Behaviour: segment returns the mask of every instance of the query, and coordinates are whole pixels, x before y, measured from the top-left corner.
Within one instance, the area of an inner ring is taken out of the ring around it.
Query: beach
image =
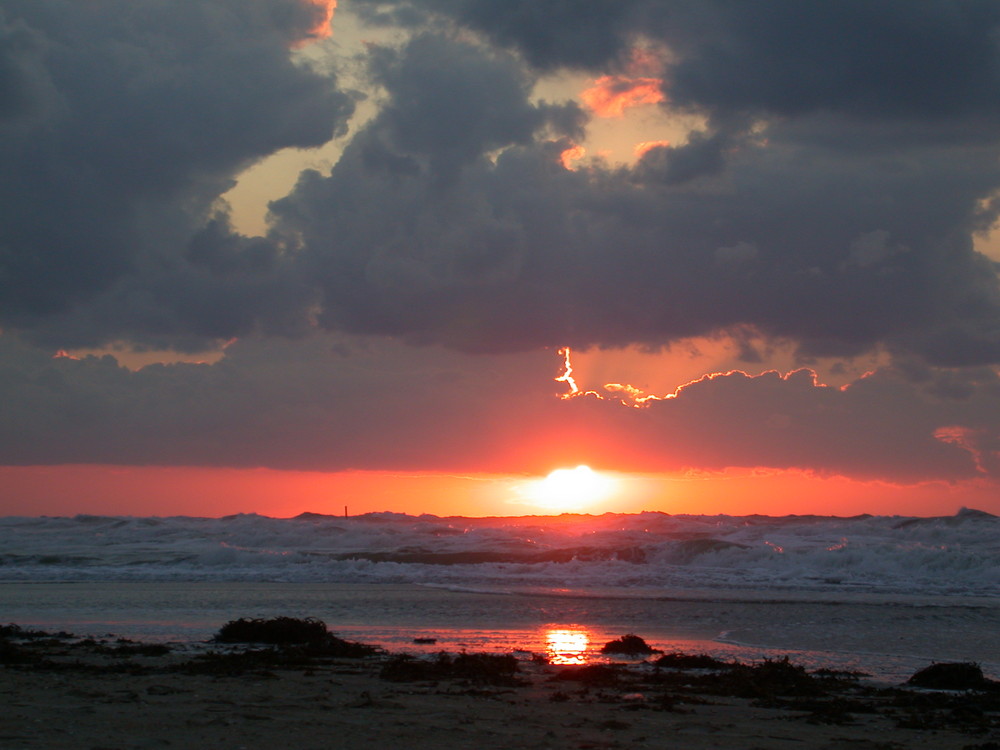
[[[79,748],[109,750],[168,747],[259,748],[290,747],[307,749],[393,747],[422,748],[614,748],[618,747],[749,748],[926,748],[963,750],[994,748],[1000,739],[1000,694],[994,688],[971,691],[868,687],[847,675],[824,677],[776,661],[742,671],[738,680],[727,670],[651,667],[652,658],[585,666],[555,665],[539,659],[518,659],[513,671],[474,668],[463,672],[437,669],[434,657],[409,660],[382,653],[357,658],[303,657],[299,652],[256,646],[216,647],[200,654],[109,640],[17,637],[5,640],[0,686],[5,712],[0,728],[0,746],[9,750]],[[429,664],[423,671],[395,673],[386,665]]]
[[[73,636],[10,638],[0,659],[0,748],[114,750],[158,747],[319,748],[776,748],[996,750],[1000,737],[995,680],[1000,680],[1000,631],[995,518],[967,513],[942,519],[613,516],[565,519],[553,526],[539,521],[398,516],[274,518],[247,516],[220,519],[101,517],[3,519],[4,574],[0,584],[0,623]],[[319,618],[339,639],[376,646],[378,652],[359,657],[211,641],[225,622],[242,618]],[[911,676],[934,663],[980,664],[981,681],[943,689],[904,685]],[[710,658],[657,666],[660,654],[624,656],[601,653],[604,643],[633,632],[656,650]]]

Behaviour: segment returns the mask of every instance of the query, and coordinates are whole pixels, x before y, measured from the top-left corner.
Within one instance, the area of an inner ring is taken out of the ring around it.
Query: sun
[[[537,506],[551,511],[578,511],[610,496],[615,490],[615,480],[607,476],[594,471],[586,465],[580,465],[574,468],[560,468],[552,471],[543,479],[530,482],[521,488],[521,494]]]

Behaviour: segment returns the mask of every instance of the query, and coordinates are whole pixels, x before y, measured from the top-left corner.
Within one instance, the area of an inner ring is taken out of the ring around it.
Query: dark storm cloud
[[[461,167],[478,160],[491,150],[530,142],[536,131],[550,122],[569,128],[574,135],[582,136],[582,113],[575,107],[557,107],[529,104],[528,99],[534,80],[509,56],[486,53],[479,47],[436,35],[420,35],[411,40],[403,49],[374,48],[369,62],[372,78],[392,95],[392,103],[380,113],[375,127],[385,135],[386,143],[410,156],[427,159],[430,171],[437,177],[451,180]]]
[[[842,389],[817,385],[809,372],[719,375],[686,385],[673,397],[639,409],[587,395],[565,401],[554,397],[562,389],[552,378],[559,359],[551,352],[499,356],[465,355],[435,347],[412,348],[381,339],[360,340],[342,336],[301,341],[246,341],[231,346],[223,360],[213,365],[154,365],[132,373],[108,357],[56,358],[6,337],[0,338],[0,461],[5,464],[104,463],[165,465],[264,466],[282,469],[432,469],[445,471],[544,472],[564,461],[586,461],[596,467],[645,471],[767,466],[903,482],[997,476],[995,425],[1000,415],[1000,382],[992,371],[963,376],[944,393],[940,383],[891,370],[859,380]]]
[[[571,66],[597,69],[627,52],[631,31],[626,24],[631,12],[630,3],[616,0],[589,0],[585,3],[568,0],[484,0],[402,0],[386,2],[382,0],[355,0],[352,6],[359,16],[370,23],[420,28],[429,24],[434,14],[439,13],[480,32],[496,44],[517,49],[535,66],[541,69],[548,69]]]
[[[375,54],[374,75],[386,91],[385,107],[328,177],[309,174],[290,196],[274,206],[278,229],[304,241],[304,258],[326,295],[321,320],[331,328],[399,334],[469,349],[502,351],[565,343],[608,346],[661,342],[747,324],[768,335],[799,340],[803,355],[850,355],[886,343],[946,365],[1000,360],[1000,301],[994,265],[972,251],[972,232],[992,223],[997,210],[981,203],[1000,187],[997,14],[988,3],[838,4],[818,9],[795,3],[631,3],[616,4],[614,31],[636,42],[653,35],[670,47],[663,72],[669,105],[709,114],[708,131],[693,133],[687,144],[650,150],[634,169],[561,169],[558,153],[569,144],[540,125],[541,113],[526,101],[525,73],[490,48],[440,35],[422,35],[405,47]],[[566,9],[559,3],[524,5],[519,3],[419,3],[482,31],[487,16],[506,19],[485,36],[518,49],[530,60],[545,48],[547,64],[583,65],[569,55],[560,58],[534,34]],[[486,72],[497,102],[487,107],[471,81]],[[723,262],[732,247],[754,247],[739,263]],[[788,82],[800,70],[810,88],[806,97]],[[598,29],[599,22],[583,12],[579,28]],[[927,58],[949,73],[929,76]],[[943,79],[968,69],[957,88]],[[450,166],[448,184],[440,183],[441,164]],[[602,55],[612,68],[619,54]],[[846,40],[860,37],[858,53]]]
[[[274,204],[274,232],[263,239],[238,236],[212,204],[243,166],[282,147],[319,144],[342,129],[352,104],[330,78],[289,61],[289,46],[307,36],[321,9],[293,0],[166,2],[19,0],[6,4],[0,46],[3,146],[2,324],[53,345],[94,344],[116,339],[182,347],[254,331],[299,333],[315,314],[327,328],[399,335],[471,350],[506,351],[545,346],[655,344],[742,325],[800,342],[803,355],[849,355],[880,345],[920,353],[935,363],[964,365],[1000,360],[1000,301],[994,265],[972,252],[972,233],[992,224],[999,206],[982,202],[1000,189],[1000,60],[996,4],[971,2],[839,3],[815,7],[793,2],[488,2],[481,0],[355,3],[370,18],[400,10],[417,32],[397,47],[369,45],[368,73],[381,107],[328,176],[306,172],[292,195]],[[576,66],[603,74],[624,69],[635,44],[664,44],[661,72],[667,107],[707,114],[707,126],[684,144],[651,149],[633,169],[592,166],[568,173],[559,154],[582,136],[587,120],[577,105],[534,102],[531,90],[540,71]]]
[[[495,43],[517,50],[541,69],[578,68],[600,73],[627,61],[630,46],[639,38],[666,43],[674,55],[667,71],[669,92],[676,104],[720,112],[747,110],[792,115],[814,110],[836,110],[876,116],[937,116],[945,118],[978,112],[997,114],[1000,98],[982,96],[1000,83],[994,30],[1000,22],[1000,7],[991,0],[844,0],[834,3],[803,3],[796,0],[762,0],[748,4],[726,0],[602,0],[584,3],[556,0],[354,0],[361,13],[374,21],[417,23],[435,12],[481,33]]]
[[[310,34],[323,9],[299,0],[195,0],[188,2],[109,0],[10,0],[4,4],[0,40],[0,80],[4,80],[0,124],[0,227],[0,322],[65,344],[96,343],[118,335],[142,341],[148,335],[234,334],[247,331],[250,321],[270,316],[264,307],[231,320],[216,317],[216,289],[201,278],[212,275],[223,293],[237,292],[229,269],[203,267],[191,237],[202,228],[216,200],[239,170],[285,146],[318,146],[343,129],[352,100],[336,90],[335,81],[291,62],[290,47]],[[193,330],[182,318],[189,306],[202,309]],[[258,258],[261,248],[252,245],[247,253]],[[261,300],[241,300],[245,308]]]

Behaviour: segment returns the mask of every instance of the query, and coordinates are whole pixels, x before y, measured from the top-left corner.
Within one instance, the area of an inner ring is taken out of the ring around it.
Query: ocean
[[[1000,518],[965,509],[950,517],[680,516],[656,513],[507,518],[447,518],[380,513],[349,518],[310,514],[284,520],[249,514],[221,518],[59,517],[0,518],[0,621],[34,627],[66,629],[78,634],[174,642],[199,647],[226,621],[240,617],[319,616],[339,636],[412,652],[451,650],[545,653],[552,659],[580,662],[598,659],[602,643],[630,632],[659,648],[749,660],[787,656],[808,666],[859,670],[895,683],[934,661],[976,661],[995,679],[1000,672]]]

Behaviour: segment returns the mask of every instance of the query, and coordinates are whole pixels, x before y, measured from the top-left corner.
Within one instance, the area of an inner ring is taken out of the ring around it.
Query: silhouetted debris
[[[1000,729],[1000,690],[996,690],[996,684],[986,679],[987,689],[979,690],[965,690],[961,692],[933,692],[925,690],[914,690],[907,687],[891,688],[872,691],[878,703],[878,708],[895,718],[897,727],[924,730],[948,729],[974,733]]]
[[[552,679],[563,681],[573,681],[580,682],[590,687],[607,687],[619,684],[621,677],[621,668],[611,665],[595,664],[583,666],[572,666],[561,669]]]
[[[53,633],[25,628],[15,624],[0,626],[0,664],[5,665],[30,666],[40,668],[48,666],[52,663],[46,658],[54,648],[65,649],[65,640],[75,637],[65,632]]]
[[[125,639],[117,639],[114,645],[110,645],[105,642],[92,638],[84,638],[75,643],[68,644],[69,650],[82,650],[97,654],[121,657],[142,656],[163,656],[171,652],[171,648],[164,644],[151,644],[139,643]]]
[[[712,673],[693,674],[681,671],[658,672],[648,678],[651,682],[676,689],[687,688],[710,694],[749,698],[767,703],[779,696],[807,697],[823,695],[828,688],[839,687],[841,683],[830,678],[818,678],[810,675],[803,667],[793,664],[785,657],[778,660],[766,659],[757,665],[748,665],[735,662],[727,664],[713,660]],[[693,663],[706,664],[711,663],[699,660]],[[684,663],[679,657],[677,662]]]
[[[203,654],[177,665],[173,669],[187,673],[233,676],[252,671],[268,676],[271,669],[311,666],[320,658],[363,658],[384,652],[378,647],[343,640],[330,633],[322,620],[315,618],[276,617],[268,619],[258,618],[254,619],[244,618],[227,622],[212,640],[217,643],[248,643],[269,645],[264,649],[248,649],[237,652]]]
[[[925,688],[953,690],[975,690],[988,688],[996,684],[992,681],[985,678],[979,665],[974,663],[960,662],[962,663],[935,663],[917,672],[908,679],[907,684]]]
[[[323,641],[329,632],[325,623],[321,619],[309,617],[305,618],[277,617],[269,619],[259,618],[243,618],[227,622],[212,640],[219,643],[254,643],[279,644],[297,644]]]
[[[652,663],[656,666],[683,670],[698,669],[729,669],[732,665],[704,654],[692,655],[676,652],[663,655]]]
[[[838,682],[855,683],[862,677],[870,677],[871,675],[863,671],[855,670],[837,670],[826,668],[821,668],[813,671],[812,675],[822,680],[830,680]]]
[[[326,625],[322,620],[310,617],[306,618],[277,617],[269,619],[258,618],[252,619],[243,618],[226,623],[212,640],[218,643],[254,643],[281,646],[288,659],[321,657],[340,658],[361,658],[382,653],[382,649],[374,646],[343,640],[329,632]]]
[[[6,625],[0,625],[0,639],[13,639],[22,640],[45,639],[56,639],[60,640],[74,638],[72,634],[62,631],[55,633],[50,633],[45,631],[25,628],[15,624],[10,624]]]
[[[383,679],[398,682],[423,681],[435,681],[443,679],[463,679],[478,683],[503,686],[516,686],[523,683],[514,676],[519,670],[518,663],[514,655],[468,654],[464,653],[454,656],[441,652],[435,659],[430,661],[403,654],[393,655],[383,666],[379,676]]]
[[[649,655],[662,652],[649,646],[642,638],[634,634],[626,634],[620,638],[611,641],[605,644],[601,649],[601,653],[608,654],[637,655]]]
[[[787,656],[776,660],[767,659],[756,665],[750,666],[739,664],[725,674],[731,694],[749,698],[768,699],[780,695],[809,696],[823,694],[823,690],[817,679],[807,673],[803,666],[792,664]]]
[[[26,649],[22,646],[7,639],[0,639],[0,664],[5,665],[23,664],[37,659],[34,654]]]

